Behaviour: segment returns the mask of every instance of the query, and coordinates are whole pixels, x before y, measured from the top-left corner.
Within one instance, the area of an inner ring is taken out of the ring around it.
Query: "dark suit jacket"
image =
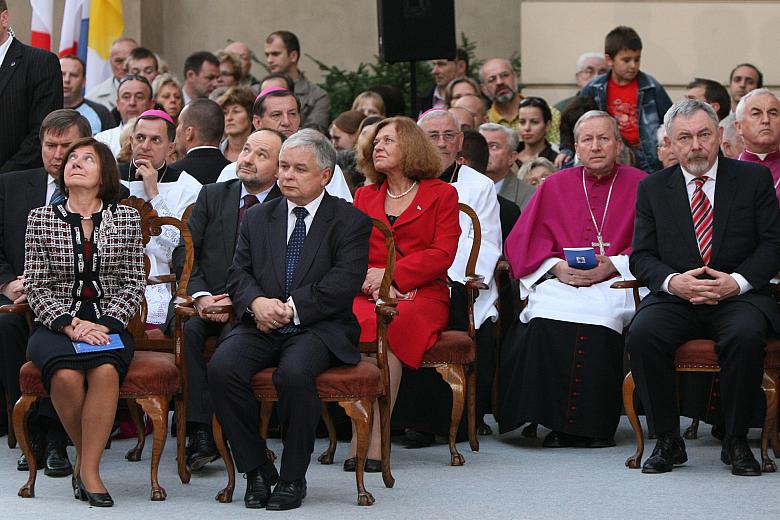
[[[46,205],[46,193],[48,174],[43,167],[29,170],[10,172],[0,176],[0,241],[0,285],[12,280],[24,273],[24,261],[25,249],[24,244],[29,212],[35,208]],[[128,196],[129,192],[126,187],[120,185],[120,199]]]
[[[201,148],[187,153],[186,156],[171,165],[175,168],[184,171],[188,173],[204,185],[216,182],[223,168],[230,163],[218,148]]]
[[[766,167],[721,157],[718,163],[715,192],[712,250],[710,265],[713,269],[728,273],[739,273],[753,286],[752,290],[733,298],[751,303],[766,315],[776,331],[780,331],[780,318],[776,304],[770,296],[769,281],[780,271],[780,212],[770,172]],[[630,267],[634,276],[648,285],[652,293],[642,301],[640,309],[659,302],[684,302],[679,298],[660,290],[663,282],[671,273],[682,273],[703,265],[694,231],[690,205],[681,168],[673,166],[647,177],[639,184]]]
[[[325,193],[308,231],[299,262],[295,271],[290,295],[295,303],[301,326],[315,334],[326,344],[335,357],[347,364],[355,364],[361,359],[357,347],[360,332],[360,327],[352,311],[353,298],[358,294],[365,277],[368,264],[369,238],[372,228],[371,220],[363,213],[344,201]],[[234,259],[228,275],[228,289],[236,315],[244,318],[251,302],[258,296],[285,300],[285,260],[287,240],[288,208],[286,198],[278,198],[265,204],[258,204],[248,210],[241,225]],[[251,326],[239,325],[228,334],[262,334],[250,320]]]
[[[242,185],[240,180],[234,179],[229,181],[204,185],[200,192],[187,224],[192,235],[194,250],[194,262],[192,275],[187,289],[190,295],[204,291],[214,294],[221,294],[227,292],[227,272],[232,263],[235,250],[239,209],[239,201]],[[173,252],[174,265],[183,265],[184,246],[182,242]],[[278,186],[275,184],[263,202],[268,202],[282,196]]]
[[[42,165],[39,136],[39,128],[42,121],[50,112],[63,107],[63,90],[61,72],[58,58],[55,54],[22,44],[14,37],[0,69],[0,113],[2,120],[0,127],[0,173],[37,167]]]
[[[502,244],[505,242],[508,236],[521,214],[520,207],[512,201],[498,194],[500,222],[501,222],[502,240]]]

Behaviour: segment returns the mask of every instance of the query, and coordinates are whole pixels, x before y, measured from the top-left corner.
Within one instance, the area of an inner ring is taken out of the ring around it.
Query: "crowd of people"
[[[486,59],[472,79],[466,50],[429,62],[436,84],[418,100],[419,113],[403,114],[405,91],[381,84],[356,96],[351,107],[331,120],[329,95],[300,71],[301,45],[293,32],[276,30],[263,41],[268,74],[260,80],[251,75],[252,49],[238,40],[215,52],[197,51],[185,59],[181,82],[158,54],[127,37],[114,41],[109,54],[114,76],[84,94],[85,65],[76,55],[56,56],[20,43],[11,30],[6,2],[0,2],[0,107],[5,124],[0,144],[0,304],[28,302],[36,318],[31,329],[21,315],[0,314],[0,381],[9,409],[20,396],[19,369],[27,358],[39,367],[48,394],[29,419],[36,461],[49,477],[72,476],[74,497],[100,507],[114,504],[99,474],[100,456],[115,425],[118,390],[134,354],[128,323],[145,297],[147,325],[173,335],[171,293],[168,284],[145,285],[144,254],[152,276],[176,273],[186,257],[179,232],[168,228],[142,246],[138,214],[120,201],[131,194],[149,201],[159,215],[182,219],[187,209],[195,256],[188,290],[198,314],[185,323],[187,465],[196,472],[219,457],[210,424],[216,414],[247,484],[244,500],[248,508],[291,509],[301,505],[321,407],[313,380],[327,368],[359,362],[358,342],[376,340],[375,304],[386,267],[384,235],[371,228],[369,217],[385,222],[392,229],[397,255],[390,296],[398,300],[398,315],[389,327],[390,408],[408,446],[427,446],[449,428],[432,409],[442,409],[442,383],[418,370],[423,356],[447,329],[468,330],[470,319],[459,296],[475,234],[470,218],[457,207],[465,202],[478,216],[482,236],[476,270],[487,286],[472,307],[477,355],[477,418],[482,435],[492,433],[482,417],[493,410],[501,433],[526,425],[547,427],[543,447],[610,448],[620,419],[625,351],[656,445],[642,472],[663,473],[688,460],[679,428],[680,413],[710,422],[723,442],[721,458],[736,476],[762,473],[746,439],[761,406],[762,361],[766,339],[780,331],[780,317],[769,283],[780,270],[780,100],[765,87],[760,69],[746,62],[733,68],[726,87],[713,79],[692,78],[684,98],[674,103],[658,80],[641,70],[642,41],[634,29],[620,25],[606,35],[603,52],[584,52],[575,64],[576,94],[555,104],[520,92],[517,72],[506,58]],[[688,388],[678,403],[673,352],[694,337],[715,339],[721,371],[716,379]],[[250,382],[256,371],[277,366],[278,421],[285,443],[279,471],[269,459]],[[381,472],[379,412],[375,412],[365,471]],[[636,279],[646,284],[638,309],[630,293],[609,288],[615,281]],[[512,282],[500,291],[493,272],[503,258],[509,263]],[[356,471],[354,435],[343,470]],[[208,337],[219,341],[212,359],[203,358]],[[210,306],[230,304],[234,315],[209,313]],[[70,440],[77,450],[73,465],[65,448]],[[17,468],[29,467],[23,453]],[[500,316],[502,335],[493,334]]]

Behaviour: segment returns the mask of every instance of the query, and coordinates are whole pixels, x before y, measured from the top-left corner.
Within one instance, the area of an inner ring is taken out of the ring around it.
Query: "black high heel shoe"
[[[80,495],[80,499],[83,501],[88,501],[90,506],[99,507],[113,507],[114,501],[108,492],[102,493],[92,493],[86,490],[79,476],[77,480],[78,480]]]

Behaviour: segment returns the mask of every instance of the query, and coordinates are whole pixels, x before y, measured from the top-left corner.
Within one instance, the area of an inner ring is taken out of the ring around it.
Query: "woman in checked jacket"
[[[66,160],[61,167],[52,204],[30,211],[26,236],[25,287],[35,318],[28,345],[27,357],[41,370],[43,382],[66,430],[75,445],[77,456],[72,482],[75,497],[96,506],[111,507],[113,502],[100,477],[99,463],[113,424],[120,385],[133,357],[132,337],[127,330],[128,323],[138,310],[144,294],[145,276],[139,213],[135,209],[114,203],[119,187],[117,166],[109,148],[89,137],[75,142],[66,153]],[[115,343],[121,348],[77,353],[76,342],[93,347]]]

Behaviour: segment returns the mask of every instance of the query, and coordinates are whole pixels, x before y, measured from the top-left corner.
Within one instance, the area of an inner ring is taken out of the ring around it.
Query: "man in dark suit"
[[[247,487],[244,499],[246,507],[282,510],[299,507],[306,494],[305,475],[314,446],[315,432],[321,408],[315,385],[315,376],[336,364],[356,364],[360,358],[357,346],[360,330],[352,309],[353,299],[360,290],[367,270],[368,246],[371,224],[367,216],[344,201],[329,195],[324,190],[332,175],[336,156],[335,150],[326,138],[314,130],[304,129],[287,139],[281,148],[278,175],[280,188],[284,197],[251,208],[241,225],[234,260],[228,275],[228,291],[239,323],[223,340],[209,364],[208,379],[213,403],[219,403],[215,410],[234,452],[238,470],[246,473]],[[256,372],[270,366],[277,366],[273,379],[279,395],[278,410],[284,443],[280,475],[267,457],[265,440],[259,436],[259,409],[249,383]],[[272,494],[269,487],[278,482]]]
[[[0,292],[0,305],[23,302],[27,299],[23,292],[24,272],[25,240],[28,213],[31,209],[62,200],[62,196],[56,186],[60,167],[65,160],[65,152],[74,140],[92,135],[89,121],[74,110],[60,109],[49,114],[42,122],[40,140],[43,144],[39,153],[42,157],[43,167],[0,175]],[[37,418],[30,421],[33,432],[32,438],[37,461],[47,476],[67,476],[72,470],[66,451],[66,435],[50,402],[47,398],[40,403]],[[7,406],[12,407],[21,395],[19,383],[19,370],[26,360],[26,350],[29,331],[24,316],[15,314],[0,314],[0,381],[6,392]],[[20,470],[27,471],[27,461],[22,453],[17,465]]]
[[[219,144],[224,132],[224,116],[221,107],[214,101],[207,99],[198,99],[190,102],[180,114],[176,131],[176,140],[177,146],[181,152],[187,155],[171,165],[175,168],[187,172],[204,185],[215,182],[224,167],[230,164],[219,149]]]
[[[452,80],[466,76],[468,72],[469,62],[468,52],[464,49],[458,48],[454,57],[450,57],[432,60],[429,62],[433,76],[435,81],[435,85],[418,99],[418,109],[421,114],[432,108],[447,108],[446,92],[446,88]]]
[[[4,122],[0,127],[0,173],[17,170],[22,170],[41,166],[39,131],[40,124],[44,117],[52,111],[63,107],[63,90],[61,73],[58,58],[52,53],[23,44],[14,37],[9,27],[9,13],[6,0],[0,0],[0,49],[4,49],[6,53],[0,52],[0,113]]]
[[[237,179],[205,185],[200,192],[187,224],[192,235],[195,255],[192,274],[187,290],[195,300],[195,306],[200,315],[187,320],[184,327],[188,381],[187,426],[189,437],[188,463],[195,472],[219,456],[211,433],[211,419],[213,412],[208,391],[206,363],[203,358],[203,351],[207,338],[221,335],[228,330],[228,315],[211,315],[204,312],[209,306],[231,304],[227,289],[227,273],[233,261],[238,228],[246,212],[252,205],[269,201],[282,196],[276,181],[279,152],[285,136],[273,130],[262,129],[249,136],[237,161]],[[181,263],[185,249],[181,243],[174,252],[174,263]],[[206,100],[194,100],[184,110],[189,110]]]
[[[653,292],[643,300],[629,329],[627,345],[632,371],[651,427],[658,436],[657,445],[641,470],[646,473],[665,473],[688,459],[680,432],[674,368],[675,350],[685,341],[702,337],[715,340],[720,368],[721,399],[726,431],[720,460],[731,465],[734,476],[760,475],[761,469],[745,440],[754,410],[755,399],[762,382],[764,349],[767,335],[780,331],[780,314],[770,294],[769,281],[780,270],[780,214],[768,168],[718,156],[718,118],[711,106],[698,100],[683,100],[672,106],[665,116],[667,139],[680,163],[643,179],[638,188],[635,226],[630,265],[632,273]]]

